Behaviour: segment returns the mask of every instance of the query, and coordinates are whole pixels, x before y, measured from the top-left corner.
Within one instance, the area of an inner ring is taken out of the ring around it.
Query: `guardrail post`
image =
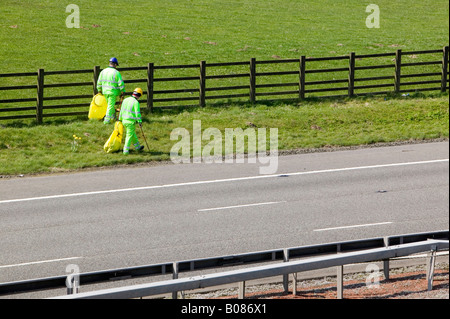
[[[93,91],[95,96],[98,92],[97,87],[98,79],[100,72],[100,66],[94,66],[93,73]]]
[[[351,97],[354,95],[354,89],[355,69],[355,53],[353,52],[351,52],[349,56],[349,69],[348,88],[348,96]]]
[[[300,99],[304,99],[305,97],[305,76],[306,58],[305,56],[301,56],[300,58],[299,75],[299,97]]]
[[[255,58],[251,58],[250,63],[250,101],[251,103],[255,103],[256,99],[256,60]]]
[[[426,274],[428,285],[428,291],[431,291],[433,287],[433,280],[435,264],[436,254],[437,247],[436,246],[432,246],[432,250],[427,254],[427,261]]]
[[[389,280],[389,274],[390,268],[389,264],[389,259],[385,259],[384,261],[383,259],[383,270],[384,276],[386,280]],[[384,240],[384,246],[387,247],[389,246],[389,239],[388,237],[384,237],[383,242]]]
[[[284,292],[286,293],[288,292],[289,280],[289,274],[285,274],[284,276],[283,274],[283,284]],[[289,260],[289,253],[288,249],[284,249],[283,252],[283,262],[288,262]]]
[[[37,99],[36,116],[36,120],[38,124],[42,123],[43,106],[44,90],[44,76],[45,72],[43,68],[38,70],[37,85]]]
[[[70,295],[79,293],[80,282],[79,281],[79,275],[74,275],[76,276],[71,277],[71,280],[69,284],[68,282],[67,289],[67,295]]]
[[[245,297],[245,281],[241,281],[243,282],[239,282],[238,299],[244,299]]]
[[[449,46],[445,46],[443,49],[442,69],[441,86],[441,92],[446,92],[447,87],[447,83],[449,56]]]
[[[293,295],[296,296],[297,294],[297,273],[293,273]]]
[[[337,299],[343,299],[343,274],[344,276],[343,268],[344,270],[343,266],[337,266]]]
[[[147,108],[149,108],[150,112],[153,112],[153,93],[154,67],[154,63],[148,63],[147,74]]]
[[[343,299],[343,274],[344,276],[343,268],[344,270],[343,266],[336,266],[337,274],[337,299]],[[341,250],[341,246],[339,243],[337,246],[337,254],[339,254]]]
[[[174,262],[173,265],[173,273],[172,278],[174,279],[178,279],[179,269],[179,264],[178,262]],[[178,293],[179,292],[176,291],[172,292],[172,299],[178,299]]]
[[[206,61],[201,61],[200,66],[200,82],[199,99],[199,103],[200,107],[204,107],[205,105],[205,99],[206,79]]]
[[[395,93],[399,93],[400,92],[401,78],[401,63],[402,51],[403,50],[399,49],[396,51],[395,62],[395,74],[394,79],[395,77],[395,82],[394,87]]]

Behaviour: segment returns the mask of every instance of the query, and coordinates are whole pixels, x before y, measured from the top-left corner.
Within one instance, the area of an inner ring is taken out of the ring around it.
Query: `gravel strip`
[[[344,275],[344,290],[343,295],[345,299],[449,299],[449,263],[446,262],[435,265],[435,270],[433,284],[433,290],[428,291],[427,287],[426,272],[426,265],[421,265],[390,269],[390,279],[386,280],[381,276],[379,284],[370,286],[366,285],[367,273],[357,273]],[[336,288],[336,277],[328,277],[297,281],[297,293],[294,297],[292,293],[292,280],[289,286],[289,293],[284,293],[282,284],[278,283],[247,286],[245,292],[246,299],[336,299],[337,295]],[[229,288],[204,293],[188,294],[184,295],[186,299],[236,299],[238,296],[238,288]]]

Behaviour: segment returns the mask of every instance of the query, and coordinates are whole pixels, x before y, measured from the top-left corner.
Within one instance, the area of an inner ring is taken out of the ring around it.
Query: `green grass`
[[[361,54],[392,52],[399,48],[405,51],[432,49],[439,49],[448,44],[449,32],[449,3],[444,0],[419,0],[377,1],[380,11],[380,28],[366,28],[366,3],[356,0],[337,2],[333,0],[307,1],[287,0],[247,1],[193,0],[149,1],[145,0],[127,1],[112,0],[107,3],[100,3],[89,0],[81,0],[76,2],[80,10],[80,28],[66,28],[66,20],[70,13],[66,13],[66,6],[70,3],[53,0],[2,0],[0,7],[2,18],[0,22],[0,55],[2,59],[0,73],[33,72],[40,68],[49,71],[91,69],[95,66],[106,67],[109,58],[116,55],[122,67],[145,66],[150,62],[160,65],[196,64],[204,60],[208,62],[225,62],[248,61],[252,58],[263,60],[298,58],[302,55],[309,57],[341,56],[354,52]],[[92,88],[87,87],[45,89],[45,96],[92,94]],[[60,76],[46,76],[46,84],[62,82],[80,82],[91,81],[91,75],[80,75]],[[1,99],[24,98],[35,98],[34,90],[0,91]],[[22,79],[0,78],[0,86],[36,84],[35,77]],[[248,85],[248,78],[222,81],[208,81],[208,86],[223,85]],[[308,75],[308,81],[346,78],[346,74],[319,74]],[[257,80],[259,84],[286,82],[298,82],[297,76]],[[173,82],[166,84],[158,83],[155,89],[189,88],[196,87],[198,83],[188,83],[176,88]],[[347,67],[347,61],[312,63],[313,67]],[[146,72],[126,71],[123,75],[125,79],[146,78]],[[424,69],[416,68],[410,72],[440,72],[439,67],[429,66]],[[258,72],[270,71],[276,68],[281,71],[280,65],[258,66]],[[366,62],[370,64],[381,64],[392,63],[389,57]],[[158,72],[157,76],[183,76],[177,71]],[[46,104],[79,103],[90,101],[47,101]],[[392,75],[392,70],[378,69],[376,75]],[[416,62],[422,58],[405,56],[403,62]],[[362,71],[357,74],[361,77],[374,76],[374,71],[366,72]],[[228,72],[243,73],[242,68],[224,68]],[[131,92],[137,84],[126,84],[126,91]],[[210,70],[211,74],[218,74],[221,70]],[[296,65],[291,65],[290,71],[298,69]],[[441,59],[439,54],[434,58]]]
[[[338,2],[332,0],[308,1],[286,0],[248,1],[192,0],[150,1],[146,0],[124,1],[113,0],[103,3],[87,0],[75,1],[80,9],[81,29],[66,29],[66,18],[70,15],[64,11],[69,2],[50,0],[2,0],[0,7],[2,18],[0,22],[0,54],[3,58],[0,73],[24,71],[35,71],[38,67],[50,70],[68,70],[90,68],[96,65],[105,66],[109,57],[116,56],[123,66],[142,66],[150,62],[158,64],[173,64],[196,63],[202,60],[213,62],[245,61],[253,57],[260,59],[271,59],[275,55],[284,58],[296,58],[303,54],[307,56],[329,56],[347,54],[352,51],[362,53],[392,52],[394,46],[407,50],[438,49],[448,44],[449,26],[449,2],[444,0],[400,0],[396,1],[380,0],[376,2],[380,9],[380,29],[368,29],[365,24],[367,3],[357,0]]]
[[[146,0],[124,1],[112,0],[105,3],[89,0],[75,1],[80,9],[81,29],[66,28],[66,6],[71,3],[54,0],[2,0],[0,4],[0,55],[2,59],[0,73],[34,72],[38,69],[49,71],[91,69],[96,65],[105,67],[109,58],[116,55],[122,67],[144,66],[151,61],[157,65],[196,64],[203,60],[212,63],[286,58],[339,56],[354,52],[361,54],[393,52],[399,48],[405,51],[440,49],[449,43],[449,3],[445,0],[380,0],[376,2],[380,9],[380,29],[368,29],[365,24],[367,3],[356,0],[341,1],[253,0],[240,1],[206,0]],[[410,139],[425,139],[448,136],[448,95],[436,95],[432,97],[353,99],[341,101],[319,101],[309,99],[299,104],[238,104],[232,101],[216,107],[212,104],[205,109],[160,111],[145,116],[145,131],[151,146],[150,152],[125,158],[120,154],[104,154],[102,147],[112,130],[99,123],[86,121],[86,117],[70,118],[44,118],[44,125],[37,126],[31,121],[0,121],[0,174],[22,174],[70,170],[79,168],[161,160],[168,160],[170,149],[174,142],[169,140],[170,131],[177,127],[192,128],[193,119],[202,119],[202,128],[215,127],[222,131],[226,128],[246,128],[249,122],[259,127],[278,127],[280,149],[320,147],[328,145],[354,145]],[[45,89],[45,96],[92,94],[91,87]],[[45,78],[46,83],[91,81],[91,75],[64,76],[52,75]],[[35,90],[0,91],[0,99],[35,98]],[[37,83],[35,77],[21,79],[0,77],[0,86],[28,85]],[[308,81],[345,78],[346,74],[318,74],[308,76]],[[259,83],[296,82],[298,77],[275,78]],[[83,138],[76,153],[70,149],[74,134]],[[249,71],[238,67],[207,72],[240,73]],[[439,65],[425,70],[411,68],[402,72],[439,72]],[[86,103],[86,115],[90,101],[54,101],[47,104]],[[124,80],[146,76],[137,72],[124,72]],[[348,61],[335,61],[325,67],[346,67]],[[393,63],[389,57],[366,62],[380,64]],[[0,104],[0,108],[32,106],[33,102],[18,105]],[[258,72],[271,71],[276,65],[258,66]],[[403,62],[415,62],[423,58],[405,55]],[[392,75],[392,69],[381,69],[376,75]],[[324,67],[323,62],[313,62],[311,68]],[[374,76],[369,72],[358,72],[359,77]],[[229,81],[224,85],[243,85],[238,81]],[[125,84],[128,92],[139,84]],[[211,81],[207,86],[219,86],[225,84]],[[162,76],[174,76],[173,71],[166,71]]]
[[[427,97],[346,99],[339,101],[325,101],[309,100],[297,105],[279,103],[274,105],[262,104],[251,105],[247,104],[179,110],[144,115],[144,131],[151,149],[143,153],[124,156],[120,153],[106,154],[102,149],[113,128],[112,124],[106,128],[100,121],[68,120],[64,122],[60,119],[45,125],[14,123],[3,125],[0,130],[0,175],[11,175],[50,172],[58,172],[85,168],[137,163],[141,162],[170,160],[170,150],[176,142],[169,139],[172,130],[179,127],[187,129],[192,134],[193,120],[201,120],[202,131],[210,127],[218,128],[224,137],[225,128],[278,128],[279,142],[279,150],[285,150],[303,148],[318,148],[326,146],[346,146],[415,139],[420,140],[449,137],[449,121],[448,94]],[[74,135],[81,137],[79,148],[74,152],[71,147]],[[140,141],[144,144],[140,131],[137,130]],[[204,145],[209,141],[202,141]]]

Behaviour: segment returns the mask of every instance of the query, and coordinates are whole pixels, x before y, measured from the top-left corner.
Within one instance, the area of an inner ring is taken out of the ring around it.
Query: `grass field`
[[[252,57],[259,59],[270,59],[274,56],[285,58],[296,58],[300,56],[329,56],[347,54],[352,51],[362,53],[392,52],[394,47],[406,50],[440,49],[448,44],[449,30],[449,3],[445,0],[380,0],[376,2],[380,9],[380,28],[366,28],[366,19],[369,14],[365,10],[369,2],[354,0],[338,1],[258,0],[188,0],[152,1],[144,0],[124,1],[112,0],[104,3],[90,0],[79,0],[71,2],[55,0],[2,0],[0,4],[1,19],[0,24],[0,55],[2,59],[0,73],[34,71],[39,68],[50,70],[70,70],[90,68],[96,65],[105,67],[110,56],[116,56],[123,66],[143,66],[150,62],[157,64],[172,64],[195,63],[204,60],[211,62],[223,62],[248,60]],[[78,5],[80,12],[80,28],[66,28],[66,20],[70,13],[66,13],[66,6],[72,3]]]
[[[251,0],[233,1],[208,0],[134,1],[110,1],[106,3],[89,0],[73,1],[80,8],[80,28],[66,28],[67,6],[72,3],[53,0],[34,1],[28,0],[2,0],[0,4],[0,55],[2,59],[0,73],[34,72],[41,67],[47,71],[89,69],[96,65],[106,68],[108,59],[113,56],[118,57],[121,67],[144,66],[150,62],[160,65],[187,64],[201,61],[218,62],[247,61],[251,58],[262,60],[285,58],[337,56],[355,52],[362,54],[392,52],[399,48],[405,51],[439,49],[448,44],[449,34],[449,2],[442,0],[421,0],[377,1],[380,11],[380,28],[366,28],[367,2],[354,0],[342,1]],[[213,107],[190,110],[175,110],[145,115],[145,132],[151,145],[150,152],[125,158],[119,154],[104,154],[102,147],[112,130],[96,122],[90,122],[83,118],[58,119],[46,120],[44,125],[38,126],[31,122],[16,121],[0,122],[0,174],[9,175],[61,171],[81,168],[169,159],[169,151],[174,142],[169,140],[171,129],[178,127],[192,128],[193,119],[201,119],[203,128],[214,127],[219,129],[240,127],[245,128],[251,123],[258,127],[277,127],[279,131],[279,149],[365,144],[400,140],[448,137],[448,94],[427,96],[418,95],[411,98],[395,97],[324,101],[309,100],[296,104],[229,104],[221,108]],[[31,97],[22,91],[1,91],[0,99]],[[74,88],[54,89],[53,95],[86,94]],[[0,78],[0,86],[21,85],[12,78]],[[79,148],[72,152],[73,135],[81,137]],[[134,88],[127,84],[126,90],[130,91]],[[320,75],[313,80],[321,80]]]

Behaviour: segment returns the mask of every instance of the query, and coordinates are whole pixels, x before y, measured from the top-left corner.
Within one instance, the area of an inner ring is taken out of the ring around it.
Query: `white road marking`
[[[0,265],[0,269],[3,268],[9,268],[22,266],[26,266],[30,265],[47,263],[64,261],[73,260],[83,258],[81,257],[67,257],[69,258],[65,258],[49,260],[30,262],[17,264],[7,265]]]
[[[221,207],[212,208],[204,209],[199,209],[198,212],[207,211],[220,210],[237,208],[254,206],[267,205],[282,203],[286,202],[284,201],[281,201],[277,202],[269,202],[259,203],[247,204],[231,206]]]
[[[119,189],[117,189],[96,191],[66,194],[43,196],[8,200],[1,200],[0,204],[29,201],[51,199],[57,199],[71,197],[76,197],[103,194],[123,192],[155,189],[188,186],[215,183],[240,181],[251,180],[284,176],[294,176],[337,172],[357,170],[380,168],[400,166],[415,165],[448,162],[450,159],[441,159],[436,160],[396,163],[354,167],[319,170],[314,171],[298,172],[280,174],[266,175],[261,175],[224,179],[223,179],[189,182],[172,184],[148,186]]]
[[[381,223],[364,224],[356,225],[345,226],[337,227],[333,227],[320,229],[316,229],[313,231],[324,231],[341,229],[354,228],[361,227],[365,227],[381,225],[391,224],[394,222],[379,222]]]

